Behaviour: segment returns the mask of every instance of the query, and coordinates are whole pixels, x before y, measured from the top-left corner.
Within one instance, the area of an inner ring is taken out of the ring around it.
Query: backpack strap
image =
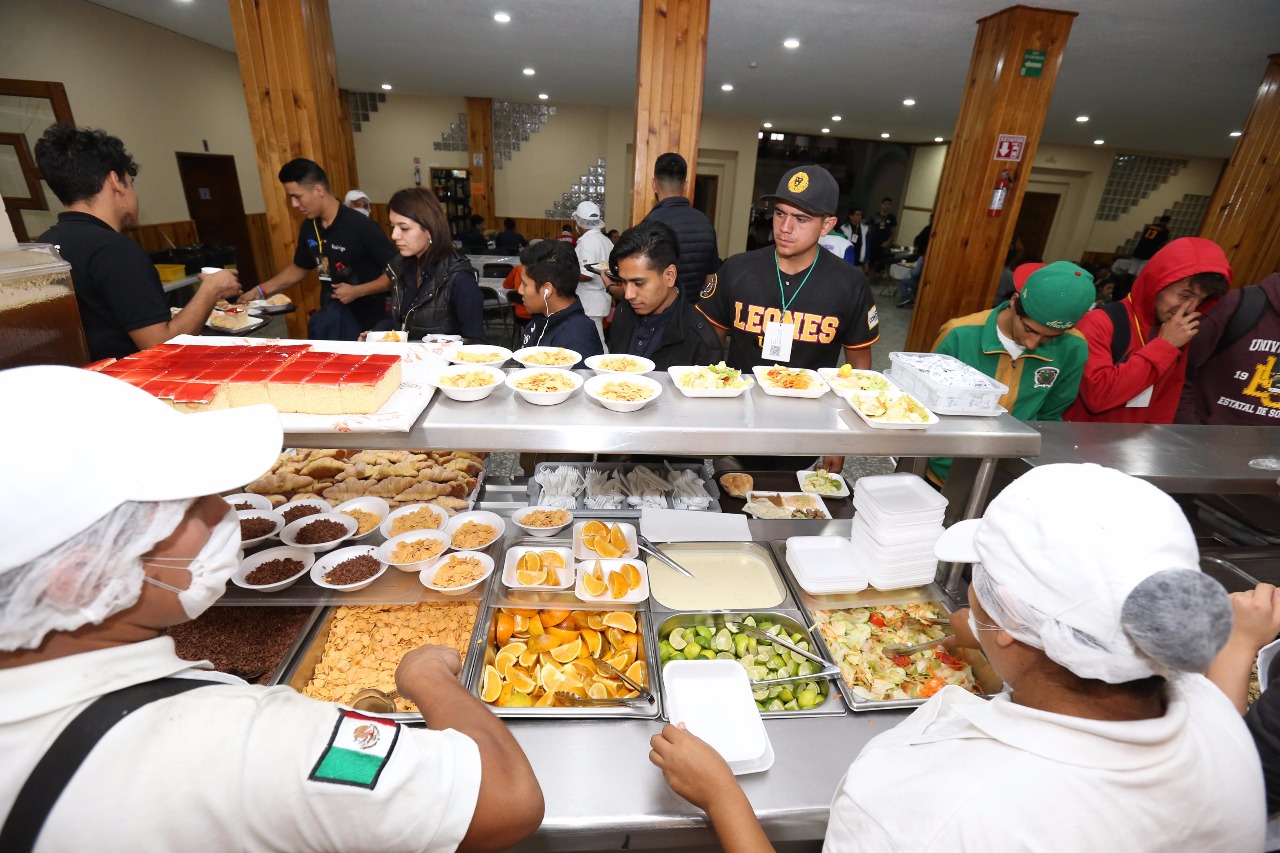
[[[1101,307],[1110,318],[1113,326],[1113,334],[1111,340],[1111,352],[1113,364],[1118,365],[1125,360],[1131,336],[1131,320],[1122,300],[1104,303]]]
[[[78,714],[61,732],[31,772],[16,798],[0,833],[0,849],[9,853],[26,853],[33,850],[49,814],[83,762],[105,734],[129,714],[154,701],[220,682],[191,679],[166,678],[129,686],[99,697]]]
[[[1240,289],[1240,298],[1224,329],[1211,357],[1215,356],[1238,341],[1256,327],[1261,318],[1266,299],[1261,287],[1254,285]]]

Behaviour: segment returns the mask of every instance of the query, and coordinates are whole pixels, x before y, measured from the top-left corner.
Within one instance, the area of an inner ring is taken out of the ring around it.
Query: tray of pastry
[[[648,461],[643,463],[543,462],[538,464],[528,482],[529,505],[554,506],[590,513],[593,518],[635,518],[643,507],[721,512],[720,491],[713,479],[704,477],[704,465],[694,462]]]

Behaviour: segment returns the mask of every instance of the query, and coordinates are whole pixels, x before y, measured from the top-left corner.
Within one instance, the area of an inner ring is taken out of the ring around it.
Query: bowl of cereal
[[[438,387],[443,394],[452,400],[468,402],[486,398],[504,382],[505,375],[499,368],[489,366],[464,364],[438,369],[431,374],[430,383]]]
[[[447,354],[448,359],[455,364],[477,366],[475,365],[499,366],[512,357],[512,352],[508,349],[498,346],[478,344],[458,346]]]
[[[289,501],[276,509],[283,517],[286,525],[290,524],[304,517],[329,512],[333,509],[326,499],[310,496]]]
[[[354,536],[359,526],[358,521],[352,515],[332,511],[303,517],[285,526],[280,533],[281,543],[317,553],[331,550],[344,541]]]
[[[449,536],[442,531],[425,529],[412,531],[395,536],[389,539],[379,547],[377,555],[380,560],[397,569],[408,572],[420,572],[433,566],[445,551],[449,549]]]
[[[554,405],[566,401],[583,382],[583,378],[572,371],[541,368],[534,368],[515,371],[507,377],[506,384],[514,390],[525,400],[536,405]]]
[[[606,408],[618,412],[633,412],[642,408],[661,394],[662,386],[656,381],[646,376],[636,375],[601,374],[593,377],[585,382],[584,391],[590,398],[598,402]]]
[[[240,511],[255,509],[266,510],[274,509],[272,503],[266,496],[249,493],[236,493],[223,496],[223,500],[231,506],[233,510]]]
[[[306,549],[289,546],[281,546],[263,550],[242,560],[239,567],[232,577],[232,582],[239,587],[265,593],[278,592],[291,586],[310,570],[315,561],[314,553]]]
[[[495,565],[493,558],[484,553],[465,551],[450,554],[436,565],[419,573],[423,585],[429,589],[446,595],[457,596],[472,592],[492,574]]]
[[[582,356],[575,351],[561,347],[541,346],[521,348],[512,354],[512,358],[527,368],[548,367],[568,370],[582,360]]]
[[[603,354],[589,357],[584,362],[586,367],[594,371],[597,375],[604,374],[643,374],[651,372],[657,368],[654,361],[644,357],[625,354]]]
[[[379,528],[384,519],[389,515],[390,509],[386,500],[375,496],[362,496],[338,504],[333,511],[349,515],[357,520],[358,526],[355,534],[351,537],[354,542],[366,538]]]
[[[259,509],[236,510],[241,529],[241,546],[247,548],[257,544],[279,533],[285,525],[285,521],[279,512]]]
[[[450,547],[456,550],[479,550],[487,547],[501,537],[505,531],[505,523],[502,517],[494,513],[486,511],[472,511],[454,515],[443,530],[450,540]]]
[[[563,529],[573,521],[571,510],[548,506],[531,506],[515,511],[510,518],[516,526],[530,534],[537,537],[550,537]]]
[[[405,504],[390,512],[380,524],[379,529],[384,539],[390,539],[401,534],[417,530],[442,530],[448,520],[448,514],[442,509],[433,505],[424,503]]]
[[[389,566],[377,557],[378,547],[370,545],[358,545],[335,550],[313,564],[310,570],[310,580],[321,588],[348,592],[360,590],[370,585],[386,571]]]

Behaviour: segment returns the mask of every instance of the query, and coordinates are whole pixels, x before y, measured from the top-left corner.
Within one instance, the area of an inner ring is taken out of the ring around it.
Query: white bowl
[[[320,513],[327,513],[333,511],[333,507],[326,499],[315,496],[310,496],[303,498],[298,498],[287,502],[274,510],[283,516],[286,510],[299,506],[313,506],[317,508]],[[292,523],[286,519],[286,524]]]
[[[406,343],[408,340],[407,332],[391,330],[389,331],[372,331],[368,332],[365,338],[365,342],[370,343]]]
[[[480,400],[489,396],[494,390],[502,385],[505,379],[503,371],[495,367],[480,365],[462,364],[439,369],[430,374],[430,383],[438,388],[444,395],[453,400],[467,402]],[[472,372],[484,373],[491,379],[490,384],[480,387],[452,387],[439,381],[444,377],[463,374]]]
[[[562,347],[540,346],[521,348],[512,354],[512,358],[527,368],[557,369],[570,370],[582,360],[582,356],[575,351]],[[572,357],[572,361],[567,361],[563,364],[548,365],[530,361],[529,357],[538,353],[554,353],[562,350],[568,356]]]
[[[510,387],[526,401],[536,405],[554,405],[566,401],[583,383],[583,378],[571,370],[562,370],[555,368],[540,367],[515,371],[507,377],[506,384]],[[530,391],[519,388],[515,383],[528,376],[553,371],[570,378],[574,387],[566,391],[554,392],[548,392]]]
[[[236,509],[236,504],[249,504],[253,509],[272,510],[273,508],[271,501],[264,496],[250,493],[237,493],[223,496],[223,500],[227,502],[230,506],[238,512],[243,510]]]
[[[635,375],[646,374],[656,369],[656,362],[644,357],[624,354],[603,354],[589,357],[585,360],[585,366],[594,371],[597,375],[604,374],[612,374]],[[618,369],[612,369],[601,364],[609,359],[623,359],[623,357],[639,364],[639,369],[632,370]]]
[[[362,534],[358,534],[351,537],[351,541],[359,541],[365,539],[380,529],[382,523],[389,516],[390,508],[386,500],[375,496],[361,496],[339,504],[331,511],[344,513],[348,510],[360,510],[378,516],[380,522],[369,530]]]
[[[303,517],[292,523],[286,525],[280,533],[281,542],[286,545],[310,551],[314,553],[321,553],[331,550],[354,535],[358,527],[357,519],[345,514],[332,511]],[[296,538],[300,531],[307,525],[318,520],[331,520],[342,524],[346,529],[345,535],[329,541],[312,545],[298,543]]]
[[[450,549],[449,544],[450,537],[442,531],[436,530],[417,530],[407,532],[390,538],[379,547],[377,555],[380,560],[392,567],[405,572],[420,572],[429,568],[439,561]],[[445,546],[436,557],[410,563],[396,563],[391,558],[397,545],[402,542],[411,542],[423,539],[433,539],[441,542]]]
[[[558,507],[544,506],[531,506],[515,511],[510,518],[516,526],[535,537],[549,537],[559,532],[572,523],[573,517],[572,511]],[[549,527],[541,527],[524,524],[523,519],[534,510],[563,510],[570,516],[563,524]]]
[[[454,550],[477,551],[482,550],[502,538],[505,531],[505,522],[502,517],[492,512],[484,511],[471,511],[458,514],[452,517],[444,529],[444,533],[449,537],[450,547]],[[467,548],[460,548],[452,544],[452,537],[469,520],[494,527],[496,531],[493,538],[483,544]]]
[[[274,537],[280,533],[285,524],[283,516],[278,512],[270,510],[253,509],[235,511],[239,521],[249,518],[264,518],[275,522],[275,527],[271,532],[262,536],[247,540],[242,540],[241,547],[247,548]]]
[[[411,514],[426,509],[433,512],[438,522],[437,527],[433,528],[419,528],[424,529],[442,530],[447,523],[449,516],[443,509],[434,505],[425,503],[410,503],[402,506],[392,511],[384,517],[378,528],[383,538],[389,540],[395,535],[403,534],[392,534],[392,526],[394,519],[404,515]]]
[[[419,576],[422,584],[429,589],[449,596],[460,596],[472,592],[492,574],[495,565],[493,558],[484,553],[472,551],[463,551],[454,553],[463,558],[477,558],[484,568],[482,575],[474,582],[463,586],[455,587],[441,587],[434,584],[435,575],[443,568],[454,554],[443,557],[434,565],[420,572]]]
[[[243,560],[232,578],[234,584],[246,589],[267,593],[276,592],[291,586],[310,570],[315,560],[314,554],[308,550],[290,546],[279,546],[261,551]],[[245,582],[245,577],[262,564],[281,558],[298,559],[303,565],[302,569],[292,577],[272,584],[255,585]]]
[[[380,569],[368,579],[347,585],[335,585],[324,580],[324,575],[343,562],[364,555],[378,557],[378,547],[370,545],[360,545],[347,547],[333,551],[314,563],[310,570],[310,578],[313,583],[322,588],[347,592],[356,591],[369,586],[387,571],[388,565],[379,559]]]
[[[635,375],[601,374],[588,379],[584,385],[584,392],[591,398],[610,410],[618,412],[634,412],[654,401],[661,395],[662,387],[658,382],[646,376]],[[601,396],[601,390],[605,385],[622,381],[642,386],[653,392],[646,399],[635,401],[622,401],[610,399]]]
[[[452,363],[473,366],[487,365],[497,367],[504,363],[512,357],[512,352],[504,347],[474,344],[460,346],[449,352],[447,356]],[[497,353],[498,357],[496,360],[482,361],[464,361],[457,356],[462,353]]]

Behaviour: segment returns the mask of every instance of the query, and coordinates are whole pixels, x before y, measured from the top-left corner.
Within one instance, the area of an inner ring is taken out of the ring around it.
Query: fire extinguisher
[[[413,174],[414,183],[415,187],[421,187],[421,172],[419,166],[415,165],[414,167]]]
[[[1001,216],[1008,195],[1011,179],[1010,172],[1002,171],[993,188],[991,199],[987,212],[988,216],[994,217]]]

